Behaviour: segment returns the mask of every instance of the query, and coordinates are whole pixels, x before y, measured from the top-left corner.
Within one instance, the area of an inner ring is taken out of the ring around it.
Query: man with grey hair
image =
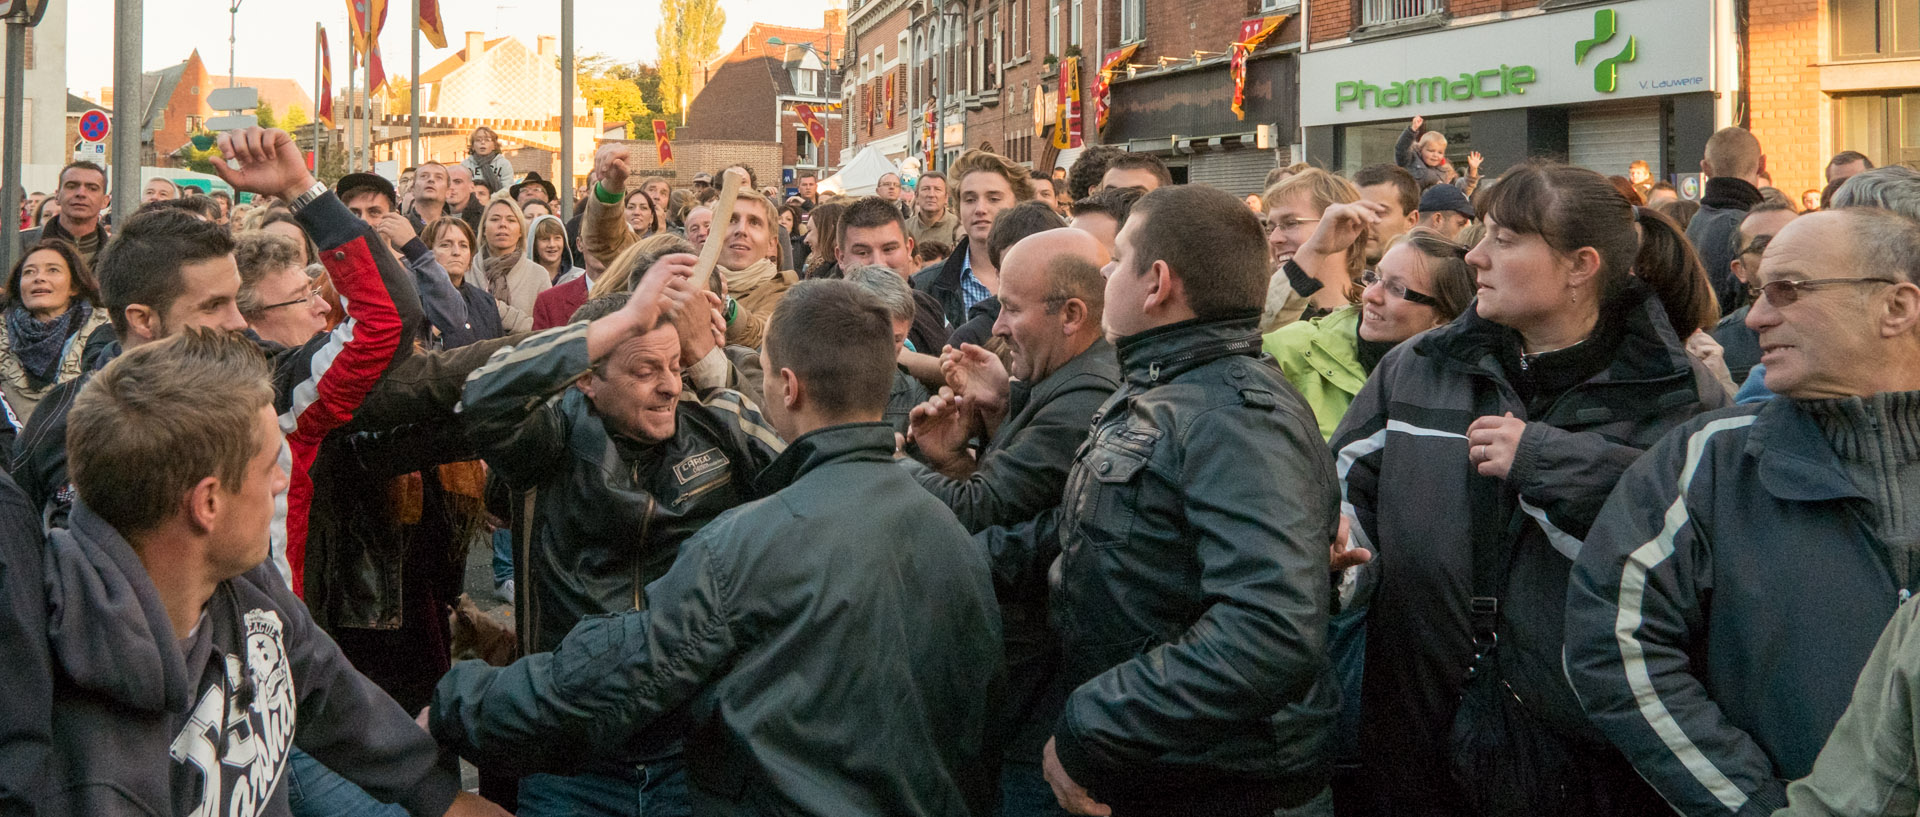
[[[873,264],[848,269],[844,274],[845,278],[876,298],[889,311],[897,353],[905,349],[908,334],[913,327],[916,310],[914,292],[900,273],[887,266]],[[930,397],[926,388],[903,368],[897,366],[883,419],[899,432],[907,432],[910,412]]]
[[[1000,312],[992,334],[1006,342],[1011,357],[1011,377],[998,356],[969,343],[941,356],[948,386],[913,414],[910,470],[923,486],[949,506],[970,532],[1025,521],[1060,503],[1077,448],[1088,438],[1088,422],[1119,386],[1120,372],[1115,352],[1101,330],[1106,286],[1100,272],[1109,259],[1107,248],[1090,234],[1068,227],[1029,235],[1006,250],[1001,260]],[[1007,705],[994,713],[996,731],[1010,736],[1003,758],[1002,791],[1010,814],[1032,814],[1054,802],[1041,770],[1042,750],[1064,703],[1054,677],[1060,653],[1047,627],[1046,584],[1043,578],[1000,597],[1010,689]],[[968,449],[971,439],[985,440],[975,454]]]
[[[1903,703],[1911,682],[1888,676],[1884,659],[1860,694],[1897,711],[1907,755],[1893,755],[1864,727],[1870,713],[1834,732],[1879,634],[1920,580],[1920,449],[1920,221],[1880,207],[1850,206],[1799,217],[1778,231],[1752,284],[1762,292],[1745,319],[1758,334],[1767,385],[1781,398],[1704,414],[1671,433],[1626,471],[1591,529],[1576,562],[1567,596],[1565,669],[1589,716],[1677,812],[1689,815],[1767,814],[1788,802],[1786,781],[1815,774],[1792,789],[1807,814],[1896,813],[1839,809],[1834,803],[1913,803],[1912,724]],[[1883,789],[1902,776],[1888,763],[1907,766],[1904,802]],[[1814,763],[1832,733],[1831,760]]]

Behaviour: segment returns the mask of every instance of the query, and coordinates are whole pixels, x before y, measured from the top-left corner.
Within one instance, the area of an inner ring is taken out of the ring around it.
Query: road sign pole
[[[419,124],[420,108],[419,94],[421,87],[418,78],[420,74],[420,0],[412,0],[412,9],[410,33],[411,60],[409,100],[409,165],[417,167],[424,161],[420,154],[420,128]]]
[[[314,82],[312,86],[314,93],[313,97],[314,107],[311,124],[313,135],[312,171],[316,178],[319,176],[322,151],[320,110],[323,104],[322,73],[321,57],[322,51],[320,44],[324,32],[320,23],[316,21]]]
[[[21,203],[21,172],[24,123],[23,83],[26,27],[23,21],[10,19],[5,22],[5,95],[4,150],[4,157],[0,161],[0,188],[0,218],[6,222],[4,228],[0,228],[0,269],[11,269],[15,259],[19,256],[19,215]]]
[[[574,0],[560,0],[562,44],[560,134],[561,154],[559,175],[562,221],[571,219],[574,202],[574,133],[575,58],[574,45]]]
[[[140,118],[144,107],[142,95],[143,0],[115,0],[114,10],[114,124],[112,138],[112,211],[123,223],[137,208],[140,191],[142,158]]]

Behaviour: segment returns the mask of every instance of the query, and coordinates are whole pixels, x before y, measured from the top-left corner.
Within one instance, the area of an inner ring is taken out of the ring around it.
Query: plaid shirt
[[[970,248],[963,261],[963,274],[961,280],[961,288],[964,309],[970,311],[974,305],[988,298],[993,297],[993,293],[974,275],[971,263],[971,253]]]

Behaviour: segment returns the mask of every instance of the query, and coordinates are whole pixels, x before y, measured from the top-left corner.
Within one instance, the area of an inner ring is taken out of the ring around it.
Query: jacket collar
[[[811,471],[828,464],[845,460],[890,461],[896,448],[893,426],[883,422],[851,423],[825,427],[804,434],[792,441],[781,454],[756,477],[756,485],[766,495],[790,486]]]
[[[42,226],[41,237],[58,237],[77,243],[77,239],[65,226],[62,218],[57,216]],[[100,238],[100,246],[104,247],[111,235],[104,217],[96,224],[95,232]]]
[[[1729,177],[1716,177],[1708,179],[1701,201],[1702,206],[1719,209],[1730,209],[1747,210],[1761,202],[1764,198],[1756,186],[1741,179]]]
[[[143,563],[119,532],[80,501],[75,503],[67,530],[53,532],[48,551],[49,612],[48,640],[64,674],[78,687],[139,710],[185,712],[192,706],[192,684],[170,622]]]
[[[1602,309],[1601,322],[1619,321],[1620,342],[1609,366],[1594,381],[1645,382],[1691,372],[1691,366],[1683,345],[1675,336],[1661,303],[1644,283],[1630,278],[1625,287]],[[1515,354],[1520,342],[1515,330],[1480,317],[1474,302],[1451,324],[1416,336],[1415,351],[1423,355],[1434,355],[1461,367],[1505,381],[1501,355]],[[1596,326],[1596,336],[1604,329]]]
[[[1120,339],[1116,347],[1122,375],[1127,384],[1150,387],[1210,361],[1230,355],[1259,356],[1261,347],[1257,311],[1210,320],[1198,318],[1154,328]]]
[[[1080,374],[1089,373],[1111,380],[1115,379],[1112,375],[1098,370],[1102,368],[1113,368],[1109,364],[1116,359],[1112,345],[1103,337],[1095,339],[1090,346],[1044,378],[1032,385],[1034,399],[1044,400]]]
[[[1351,393],[1357,393],[1368,377],[1368,373],[1360,361],[1358,329],[1361,318],[1361,307],[1355,304],[1316,320],[1314,333],[1308,341],[1311,347],[1319,352],[1308,364],[1338,387]]]
[[[958,242],[958,245],[942,265],[937,281],[941,288],[959,292],[968,263],[969,240],[963,235]]]
[[[1842,469],[1839,458],[1813,418],[1794,399],[1779,397],[1768,401],[1759,413],[1747,438],[1745,454],[1757,458],[1759,477],[1764,488],[1775,497],[1791,501],[1827,501],[1845,498],[1866,498]]]

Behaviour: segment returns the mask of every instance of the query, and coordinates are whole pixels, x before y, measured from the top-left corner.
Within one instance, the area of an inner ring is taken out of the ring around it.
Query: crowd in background
[[[1826,166],[1827,189],[1790,196],[1771,187],[1763,145],[1739,127],[1712,135],[1694,202],[1636,161],[1615,176],[1541,159],[1486,173],[1477,152],[1458,168],[1415,116],[1387,162],[1344,175],[1302,164],[1275,168],[1258,195],[1180,183],[1159,158],[1098,145],[1049,173],[976,149],[941,172],[880,176],[871,196],[832,196],[807,174],[788,197],[741,165],[693,175],[689,188],[632,173],[624,145],[603,145],[569,205],[539,173],[517,175],[490,129],[474,130],[466,159],[316,183],[283,132],[225,134],[220,174],[246,202],[149,180],[138,211],[108,220],[105,171],[78,161],[23,206],[24,251],[6,279],[0,373],[9,479],[0,480],[0,628],[25,646],[4,674],[16,700],[0,720],[0,813],[352,814],[1057,814],[1362,815],[1913,814],[1920,804],[1910,592],[1920,578],[1920,242],[1920,172],[1841,152]],[[461,595],[467,552],[489,549],[504,620]],[[478,767],[477,791],[450,771],[454,754]]]

